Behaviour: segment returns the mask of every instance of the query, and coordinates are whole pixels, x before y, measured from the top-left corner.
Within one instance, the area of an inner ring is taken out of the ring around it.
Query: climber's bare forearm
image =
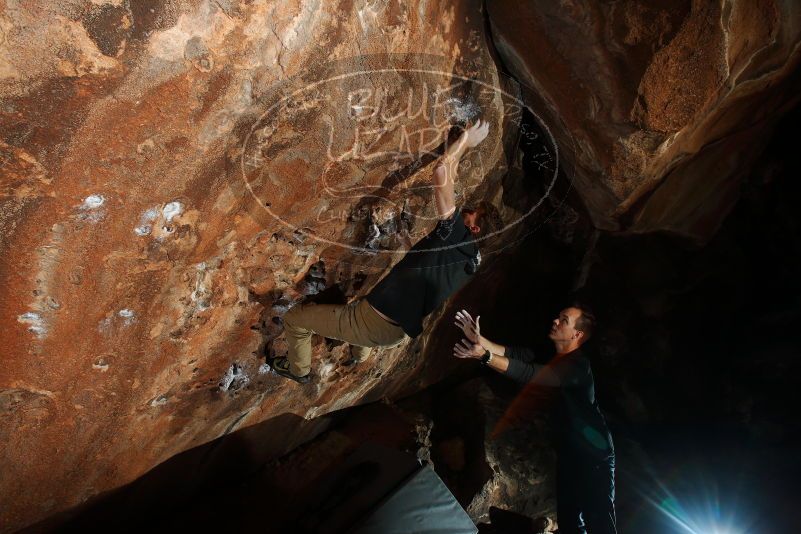
[[[455,209],[455,195],[454,180],[446,170],[446,166],[438,166],[433,173],[435,202],[439,219],[447,219],[451,217]]]
[[[437,163],[433,175],[433,182],[437,212],[440,219],[446,219],[453,215],[455,208],[455,182],[458,165],[461,158],[467,150],[467,142],[465,134],[462,134],[456,142],[448,146],[444,154]]]

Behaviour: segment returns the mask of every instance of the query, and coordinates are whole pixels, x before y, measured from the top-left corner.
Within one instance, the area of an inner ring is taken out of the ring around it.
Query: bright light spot
[[[677,528],[676,532],[685,532],[689,534],[745,534],[745,531],[730,525],[736,522],[742,522],[742,517],[738,520],[733,513],[724,514],[721,509],[717,498],[700,498],[695,502],[683,505],[673,496],[668,496],[659,501],[649,499],[656,508]],[[662,491],[668,492],[667,488],[662,487]]]

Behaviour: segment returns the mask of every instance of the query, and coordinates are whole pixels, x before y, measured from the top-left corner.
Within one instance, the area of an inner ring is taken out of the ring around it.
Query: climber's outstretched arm
[[[479,119],[462,133],[458,139],[447,147],[445,152],[436,165],[433,175],[433,181],[438,218],[447,219],[451,217],[455,209],[455,200],[454,187],[459,161],[467,150],[478,145],[487,137],[489,129],[489,122],[483,122]]]

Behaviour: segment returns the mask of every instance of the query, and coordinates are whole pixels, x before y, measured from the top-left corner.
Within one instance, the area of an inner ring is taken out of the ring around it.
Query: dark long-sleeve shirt
[[[586,459],[597,461],[605,461],[614,455],[613,441],[596,399],[593,376],[589,360],[578,350],[553,358],[546,364],[533,363],[536,358],[533,349],[519,347],[508,347],[505,353],[510,362],[505,375],[519,382],[527,383],[529,387],[540,388],[556,400],[556,426],[559,452],[575,453]]]

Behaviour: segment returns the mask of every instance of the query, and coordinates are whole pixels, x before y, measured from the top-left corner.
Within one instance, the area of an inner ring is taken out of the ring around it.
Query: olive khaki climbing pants
[[[285,332],[288,345],[288,358],[291,372],[296,376],[305,376],[310,372],[311,360],[311,336],[315,333],[324,337],[344,341],[350,344],[352,357],[358,362],[368,358],[371,347],[389,347],[397,345],[404,340],[405,335],[401,327],[390,322],[380,316],[364,298],[346,305],[317,304],[311,303],[295,307],[289,310],[284,317]]]

